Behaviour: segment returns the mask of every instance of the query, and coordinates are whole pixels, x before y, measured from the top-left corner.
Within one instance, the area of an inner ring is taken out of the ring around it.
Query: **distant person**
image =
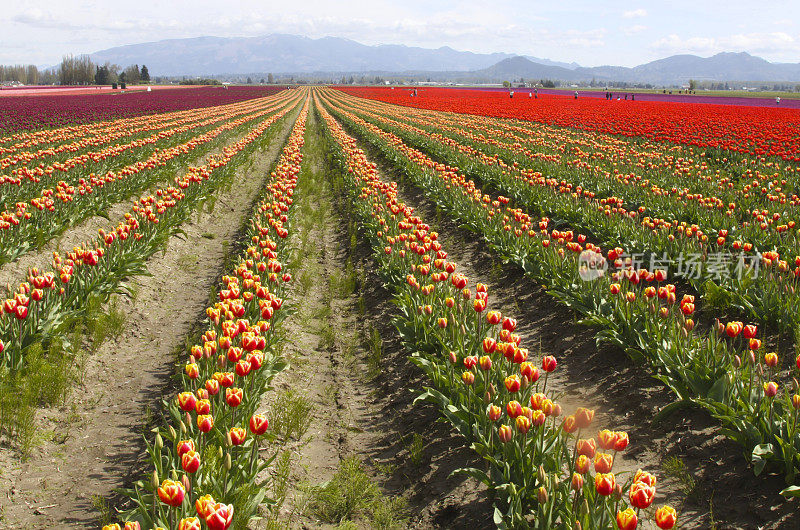
[[[628,94],[626,92],[625,96],[625,100],[626,102],[628,98]]]
[[[780,97],[778,96],[776,96],[775,101],[776,101],[776,105],[779,105],[780,103]]]
[[[635,94],[631,94],[631,101],[634,101],[635,99]]]
[[[514,92],[512,91],[509,92],[510,99],[513,99]]]
[[[578,92],[577,89],[574,93],[574,99],[578,99]]]
[[[535,88],[534,90],[535,94],[535,98],[538,99],[538,88]]]
[[[529,94],[529,99],[532,98],[533,95],[532,92],[527,93]]]

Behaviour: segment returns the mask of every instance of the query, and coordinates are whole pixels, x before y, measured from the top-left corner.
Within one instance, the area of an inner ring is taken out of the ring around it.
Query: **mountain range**
[[[424,75],[438,81],[498,81],[522,78],[531,79],[550,79],[570,82],[585,81],[619,81],[660,84],[683,83],[691,79],[717,81],[745,81],[800,82],[800,63],[772,63],[744,52],[737,53],[725,52],[706,58],[690,55],[677,55],[630,68],[617,66],[583,67],[575,63],[567,63],[505,53],[482,54],[455,50],[447,46],[434,49],[396,45],[365,45],[345,38],[327,37],[317,39],[287,34],[273,34],[257,37],[204,37],[166,40],[116,47],[89,54],[96,63],[110,62],[124,66],[131,64],[146,64],[152,76],[196,76],[257,74],[299,74]]]

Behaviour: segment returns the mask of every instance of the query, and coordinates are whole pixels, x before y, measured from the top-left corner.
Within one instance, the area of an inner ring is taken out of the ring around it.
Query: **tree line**
[[[134,84],[151,82],[150,74],[146,65],[140,66],[136,64],[123,68],[118,65],[107,62],[102,65],[94,63],[88,55],[65,55],[59,65],[53,68],[41,71],[34,65],[0,65],[0,83],[21,83],[26,85],[47,84],[76,85],[95,85]]]

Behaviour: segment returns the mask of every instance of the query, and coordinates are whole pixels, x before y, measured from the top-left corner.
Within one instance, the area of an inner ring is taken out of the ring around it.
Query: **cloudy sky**
[[[115,46],[172,38],[203,36],[253,36],[274,33],[289,33],[312,37],[341,36],[367,44],[402,44],[429,47],[450,46],[456,49],[480,52],[509,52],[593,66],[604,64],[632,66],[681,52],[707,56],[722,51],[746,51],[776,62],[800,62],[800,4],[797,0],[741,1],[673,0],[668,1],[548,0],[506,1],[361,0],[333,1],[308,0],[297,2],[262,0],[136,0],[132,2],[109,2],[93,0],[0,0],[5,22],[0,37],[0,63],[56,64],[64,53],[88,53]]]

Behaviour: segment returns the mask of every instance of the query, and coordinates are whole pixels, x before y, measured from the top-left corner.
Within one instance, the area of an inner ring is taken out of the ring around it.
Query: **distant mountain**
[[[725,52],[706,58],[690,55],[676,55],[631,68],[616,66],[583,67],[575,63],[568,63],[502,53],[482,54],[455,50],[446,46],[437,49],[392,45],[368,46],[348,39],[333,37],[314,39],[295,35],[274,34],[265,36],[234,38],[206,37],[167,40],[112,48],[91,54],[93,61],[101,63],[108,61],[124,66],[131,64],[146,64],[152,75],[176,76],[264,74],[324,74],[330,77],[346,74],[379,75],[386,77],[410,76],[437,81],[487,82],[517,79],[550,79],[571,82],[594,80],[598,82],[623,81],[632,83],[681,84],[689,80],[724,81],[800,82],[800,63],[772,63],[744,52],[738,53]]]
[[[739,53],[723,52],[708,58],[704,58],[692,55],[676,55],[631,68],[615,66],[583,67],[569,69],[559,66],[547,66],[520,56],[504,59],[490,67],[476,71],[476,75],[499,80],[508,80],[520,78],[531,79],[550,79],[571,82],[596,80],[600,82],[615,81],[661,84],[687,83],[691,79],[702,81],[750,81],[773,82],[800,82],[800,64],[786,63],[772,63],[744,52]]]
[[[354,72],[380,71],[400,72],[405,71],[466,71],[484,68],[513,55],[504,53],[482,54],[458,51],[448,47],[433,49],[395,45],[368,46],[348,39],[333,37],[314,39],[293,35],[274,34],[259,37],[239,38],[205,37],[169,40],[116,47],[90,54],[95,62],[110,62],[125,66],[129,64],[146,64],[152,75],[199,75],[265,73]]]

